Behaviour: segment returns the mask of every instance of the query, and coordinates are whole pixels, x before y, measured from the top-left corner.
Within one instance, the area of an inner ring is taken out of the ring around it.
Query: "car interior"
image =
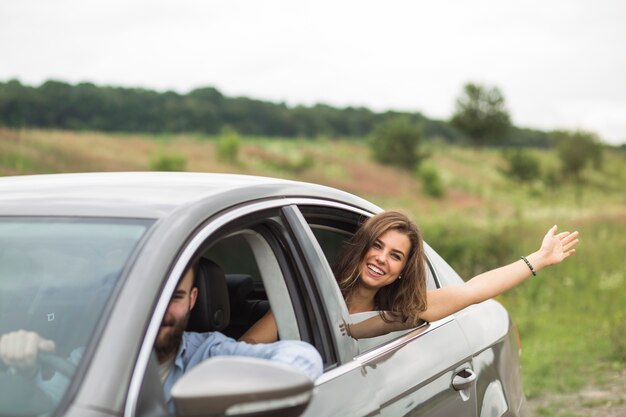
[[[203,249],[196,279],[199,291],[199,296],[187,328],[190,331],[219,331],[230,337],[238,339],[270,309],[270,302],[286,303],[293,294],[293,287],[289,290],[291,294],[277,295],[277,280],[284,287],[288,274],[298,279],[299,275],[294,268],[290,268],[290,259],[280,259],[281,253],[288,253],[271,223],[274,215],[270,214],[239,223],[221,233]],[[343,246],[363,220],[363,216],[349,211],[313,206],[299,206],[300,210],[309,225],[329,264],[335,263]],[[296,322],[309,314],[294,308],[294,320],[285,319],[281,327],[280,318],[275,316],[282,337],[312,341],[306,333],[306,323]],[[268,267],[273,261],[274,267]]]
[[[196,305],[192,311],[187,328],[188,331],[202,332],[213,331],[219,331],[230,337],[237,339],[269,310],[269,302],[261,287],[255,290],[255,284],[250,274],[225,274],[223,269],[215,261],[202,257],[198,262],[196,276],[196,283],[198,290],[198,296]]]

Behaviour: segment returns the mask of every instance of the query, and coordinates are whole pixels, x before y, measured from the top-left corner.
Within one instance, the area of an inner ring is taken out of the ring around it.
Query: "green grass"
[[[528,396],[532,397],[546,391],[559,392],[570,392],[578,390],[587,383],[601,382],[604,374],[624,366],[626,355],[623,345],[612,343],[613,339],[623,339],[623,321],[615,319],[621,317],[626,301],[626,280],[624,268],[624,255],[626,251],[626,222],[622,219],[606,218],[578,223],[572,220],[571,226],[581,231],[581,242],[577,254],[562,264],[541,272],[537,277],[501,297],[501,301],[505,304],[517,322],[522,340],[522,368],[525,390]]]

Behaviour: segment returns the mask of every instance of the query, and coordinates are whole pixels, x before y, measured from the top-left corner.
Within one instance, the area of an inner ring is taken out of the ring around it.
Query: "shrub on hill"
[[[375,160],[384,164],[393,165],[406,169],[411,170],[415,169],[424,156],[419,151],[419,147],[422,133],[420,127],[404,117],[397,117],[379,125],[375,129],[371,137],[370,144],[373,154]]]

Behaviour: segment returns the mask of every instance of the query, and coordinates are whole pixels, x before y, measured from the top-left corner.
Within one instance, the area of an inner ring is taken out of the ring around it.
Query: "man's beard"
[[[158,335],[154,347],[159,363],[163,363],[167,359],[169,359],[172,355],[176,354],[180,346],[182,340],[182,336],[186,328],[190,315],[189,311],[185,316],[185,317],[178,321],[173,320],[167,320],[162,323],[160,331],[165,331],[164,326],[170,326],[169,332],[165,334],[161,341]]]

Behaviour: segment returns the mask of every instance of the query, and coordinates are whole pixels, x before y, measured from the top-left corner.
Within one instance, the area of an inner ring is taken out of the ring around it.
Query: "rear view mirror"
[[[267,360],[246,357],[224,356],[207,360],[195,367],[187,373],[173,386],[171,393],[178,415],[188,417],[235,415],[261,415],[299,416],[307,408],[313,393],[313,382],[309,377],[287,365]]]

